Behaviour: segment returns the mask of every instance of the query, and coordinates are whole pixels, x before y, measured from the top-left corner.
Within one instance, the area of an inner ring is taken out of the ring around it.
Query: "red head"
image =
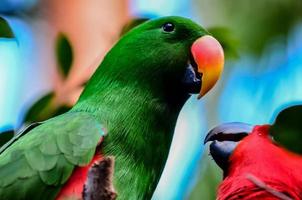
[[[224,181],[219,185],[218,196],[218,200],[245,199],[302,199],[302,156],[290,152],[276,144],[272,139],[270,135],[270,125],[255,126],[253,129],[238,129],[239,125],[235,128],[231,125],[222,125],[212,130],[206,138],[206,142],[213,141],[210,147],[211,154],[217,163],[217,154],[225,153],[218,159],[228,159],[224,162],[218,161],[218,164],[224,169]],[[232,142],[235,144],[223,149],[226,142]],[[240,138],[235,135],[241,134]]]

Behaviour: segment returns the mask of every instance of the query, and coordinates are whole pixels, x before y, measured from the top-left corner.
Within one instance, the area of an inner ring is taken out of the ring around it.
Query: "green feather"
[[[73,170],[74,166],[63,157],[65,156],[60,155],[59,157],[58,155],[58,160],[55,167],[51,169],[46,171],[44,170],[39,171],[39,175],[42,181],[48,185],[58,186],[65,183],[71,174]]]
[[[57,155],[46,155],[41,152],[38,147],[34,147],[36,148],[33,148],[29,151],[24,152],[25,157],[32,169],[39,171],[49,170],[55,167],[56,163],[57,163],[58,157]]]
[[[35,194],[34,199],[38,196],[34,191],[56,192],[48,197],[41,193],[40,199],[50,199],[56,195],[62,185],[67,181],[76,165],[87,165],[93,157],[97,143],[104,134],[101,126],[92,115],[85,113],[68,113],[46,121],[41,125],[30,131],[24,136],[17,140],[0,155],[0,176],[2,177],[0,183],[0,199],[33,199],[27,194]],[[72,135],[79,135],[83,140],[76,139]],[[16,188],[23,188],[20,190],[16,190]]]
[[[50,137],[49,136],[48,140],[46,140],[42,141],[40,145],[39,144],[39,148],[42,154],[47,155],[57,155],[61,153],[61,152],[58,148],[56,140],[56,137],[54,136]]]

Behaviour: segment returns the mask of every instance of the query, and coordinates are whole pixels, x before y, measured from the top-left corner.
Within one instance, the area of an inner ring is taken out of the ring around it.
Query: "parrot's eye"
[[[174,24],[167,22],[169,23],[165,23],[162,27],[163,31],[166,32],[173,32],[175,28]]]

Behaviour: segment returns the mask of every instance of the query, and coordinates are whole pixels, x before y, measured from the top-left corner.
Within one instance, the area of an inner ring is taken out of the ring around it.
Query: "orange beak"
[[[224,64],[224,54],[223,49],[219,42],[213,37],[208,35],[206,35],[196,40],[193,44],[191,48],[191,52],[196,63],[198,67],[198,72],[202,74],[202,85],[198,98],[200,98],[206,94],[215,84],[218,80],[223,70]]]

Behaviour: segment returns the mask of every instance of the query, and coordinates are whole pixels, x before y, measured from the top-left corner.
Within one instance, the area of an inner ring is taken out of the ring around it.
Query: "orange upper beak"
[[[194,60],[198,66],[198,72],[203,74],[202,75],[202,85],[198,98],[200,98],[206,94],[215,84],[218,80],[219,79],[223,69],[224,63],[224,54],[223,49],[219,42],[213,37],[208,35],[206,35],[196,40],[193,44],[191,48],[191,52],[193,56]]]

